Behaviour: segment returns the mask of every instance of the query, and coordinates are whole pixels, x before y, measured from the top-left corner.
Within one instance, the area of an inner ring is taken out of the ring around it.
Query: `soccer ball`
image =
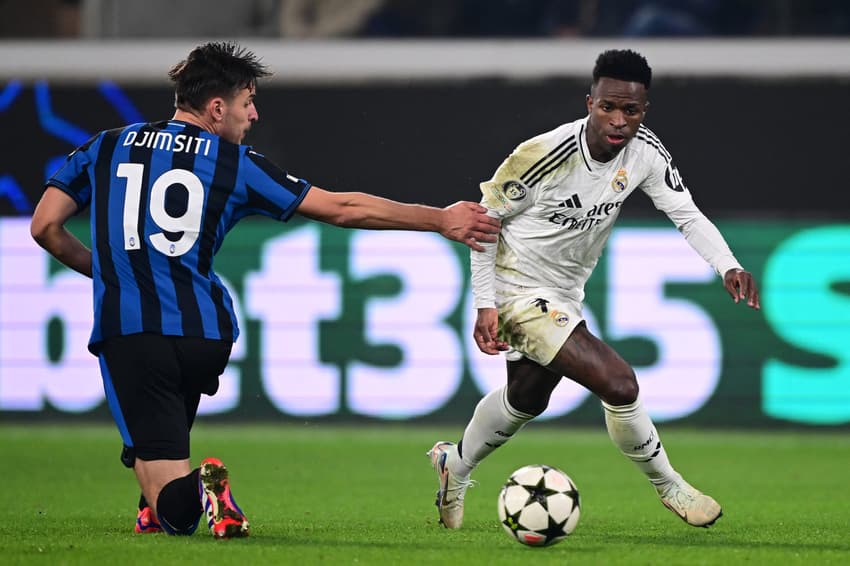
[[[580,516],[580,499],[578,491],[572,480],[561,470],[545,465],[528,465],[517,470],[510,476],[498,495],[498,513],[500,521],[507,534],[514,540],[529,546],[547,546],[555,544],[566,538],[575,528]]]

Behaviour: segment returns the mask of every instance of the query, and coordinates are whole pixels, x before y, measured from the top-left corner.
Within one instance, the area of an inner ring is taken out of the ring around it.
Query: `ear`
[[[593,99],[591,94],[587,94],[586,97],[586,106],[588,114],[590,114],[592,110],[593,100]]]
[[[213,97],[207,102],[206,109],[209,114],[212,118],[214,122],[219,122],[223,120],[225,109],[225,103],[223,98],[219,97]]]

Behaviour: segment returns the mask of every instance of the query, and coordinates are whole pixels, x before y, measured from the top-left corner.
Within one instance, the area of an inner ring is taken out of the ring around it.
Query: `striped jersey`
[[[482,203],[495,216],[503,220],[498,245],[485,245],[485,252],[472,252],[472,280],[476,308],[495,306],[496,291],[510,293],[512,289],[549,287],[564,290],[573,300],[583,301],[585,285],[601,254],[625,199],[636,189],[641,189],[651,198],[656,208],[664,212],[683,233],[690,244],[720,273],[739,265],[714,225],[698,210],[669,153],[652,131],[641,125],[635,137],[610,161],[603,163],[592,159],[586,141],[587,117],[522,142],[503,162],[490,180],[481,183]]]
[[[235,341],[239,332],[230,293],[213,270],[213,259],[228,231],[244,216],[258,214],[287,221],[311,187],[307,181],[289,175],[248,146],[233,144],[190,123],[173,120],[150,123],[141,123],[99,133],[68,156],[62,167],[46,182],[74,198],[80,210],[90,206],[94,308],[94,323],[88,349],[97,354],[99,343],[110,337],[144,332]]]

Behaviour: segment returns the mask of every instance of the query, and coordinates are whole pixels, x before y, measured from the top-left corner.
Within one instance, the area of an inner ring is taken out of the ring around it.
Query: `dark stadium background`
[[[338,190],[363,190],[392,198],[446,205],[460,199],[478,200],[477,183],[486,179],[518,142],[584,114],[588,81],[564,78],[522,81],[484,80],[343,85],[260,85],[257,102],[261,121],[246,140],[282,166],[322,187]],[[850,84],[845,78],[769,79],[658,77],[650,92],[651,107],[645,123],[665,142],[698,204],[712,217],[786,219],[802,218],[843,219],[850,208],[850,190],[843,189],[846,177],[844,136],[850,112],[845,102]],[[0,114],[1,131],[16,133],[0,137],[0,176],[11,175],[33,204],[41,193],[47,160],[69,153],[75,146],[45,130],[40,122],[33,86],[23,83],[21,93]],[[73,85],[48,83],[53,115],[91,133],[125,124],[124,119],[93,85]],[[145,121],[171,117],[173,100],[167,86],[141,87],[132,85],[121,88]],[[624,209],[625,217],[656,217],[650,201],[636,194]],[[17,213],[8,198],[0,199],[0,214],[10,215]]]

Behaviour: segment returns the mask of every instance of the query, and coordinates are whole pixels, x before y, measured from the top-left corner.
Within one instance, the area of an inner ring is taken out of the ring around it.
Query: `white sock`
[[[535,416],[518,411],[509,405],[507,398],[507,385],[486,394],[477,405],[473,415],[466,428],[459,446],[458,457],[454,458],[450,456],[447,463],[453,474],[463,479],[485,458],[497,448],[505,443],[529,421]]]
[[[605,412],[605,418],[609,436],[625,456],[634,462],[637,466],[657,489],[665,485],[679,477],[671,465],[658,433],[641,401],[637,399],[633,404],[620,406],[614,406],[601,402]]]

